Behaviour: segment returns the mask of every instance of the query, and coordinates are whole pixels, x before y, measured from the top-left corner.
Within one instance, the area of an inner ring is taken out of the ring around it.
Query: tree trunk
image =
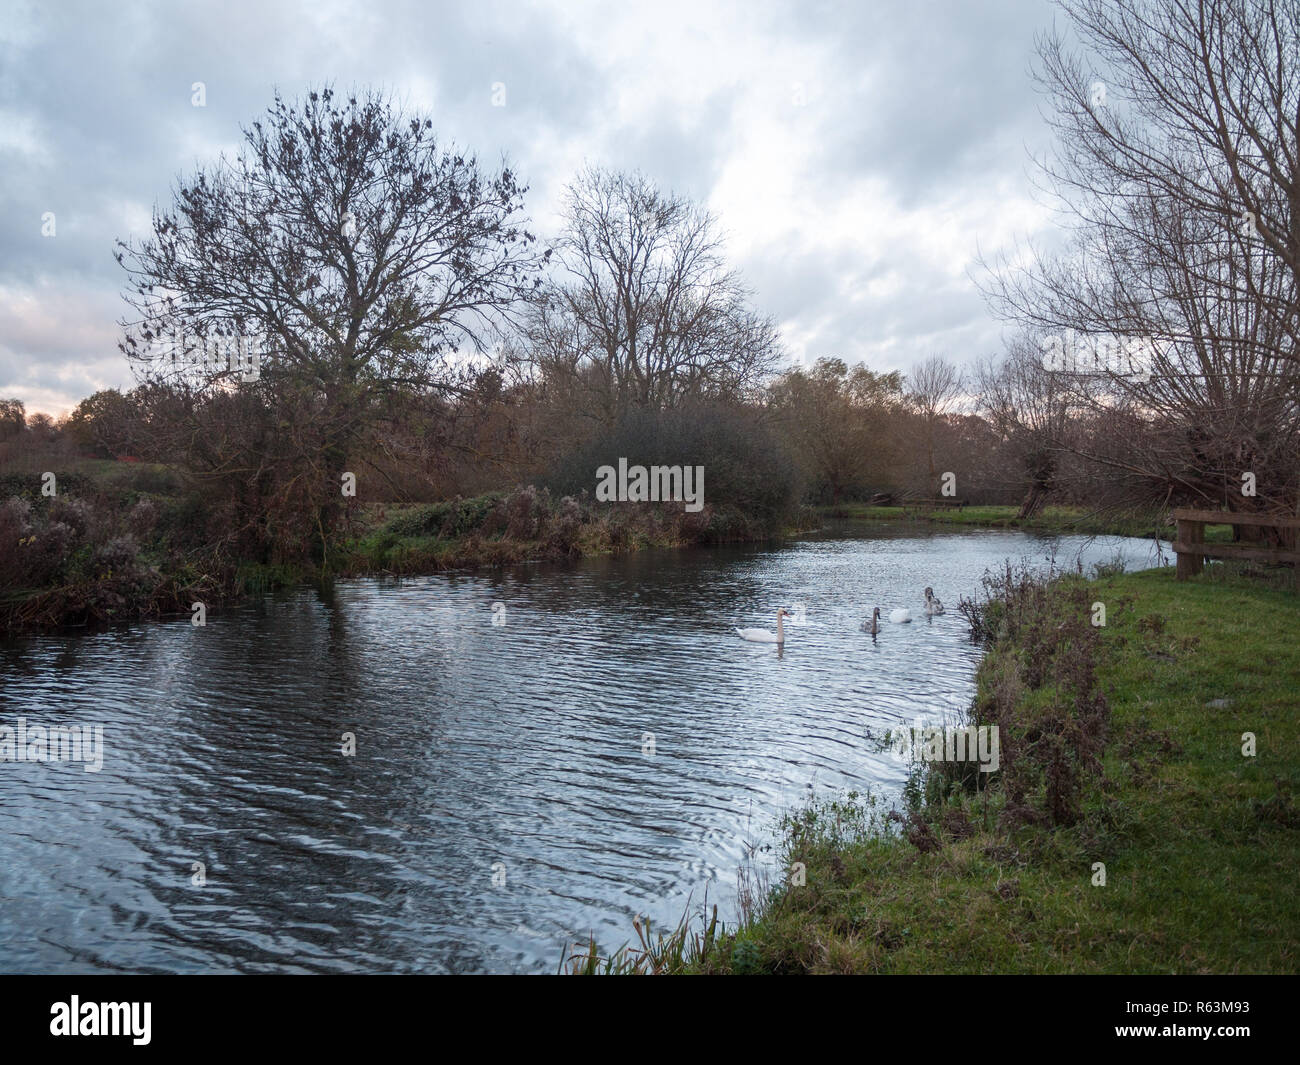
[[[1047,489],[1041,482],[1035,481],[1031,485],[1023,501],[1017,516],[1021,520],[1031,518],[1038,512],[1047,494]]]

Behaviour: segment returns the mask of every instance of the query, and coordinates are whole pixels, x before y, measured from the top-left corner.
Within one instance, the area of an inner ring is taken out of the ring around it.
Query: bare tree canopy
[[[1022,315],[1036,315],[1038,324],[1054,329],[1062,318],[1126,335],[1155,332],[1163,323],[1152,319],[1151,308],[1190,284],[1222,301],[1250,300],[1274,321],[1272,332],[1289,337],[1294,358],[1300,273],[1300,82],[1300,7],[1264,0],[1058,0],[1087,55],[1075,52],[1061,32],[1040,39],[1038,82],[1052,102],[1051,124],[1057,134],[1057,151],[1039,162],[1050,192],[1076,223],[1086,264],[1075,263],[1066,277],[1046,270],[1046,290],[1004,289],[999,294]],[[1175,277],[1146,276],[1152,264],[1176,264]],[[1206,332],[1220,323],[1195,321],[1184,325]],[[1186,338],[1187,327],[1170,339]]]
[[[674,406],[685,399],[744,395],[753,391],[774,368],[779,358],[779,342],[774,325],[748,308],[748,291],[725,265],[715,219],[683,198],[661,191],[644,176],[589,168],[568,189],[566,230],[557,245],[559,276],[531,322],[530,335],[535,357],[546,375],[579,381],[592,398],[592,414],[609,425],[626,409]]]
[[[907,379],[909,401],[920,417],[927,462],[928,491],[936,492],[935,435],[938,422],[947,414],[961,394],[963,386],[963,376],[959,370],[940,356],[936,355],[913,367]]]
[[[988,292],[1003,315],[1057,350],[1078,346],[1092,373],[1062,375],[1056,385],[1094,429],[1123,433],[1124,445],[1074,432],[1070,446],[1162,498],[1247,508],[1295,509],[1300,315],[1300,73],[1300,7],[1263,0],[1059,0],[1081,52],[1062,31],[1040,39],[1037,78],[1050,101],[1057,148],[1039,163],[1047,188],[1071,225],[1071,240],[1063,254],[1034,254],[1025,267],[1000,262],[992,273]],[[1260,485],[1258,495],[1244,498],[1239,490],[1244,472]],[[1135,364],[1130,357],[1135,341],[1145,356]]]
[[[1019,336],[1012,344],[1004,360],[998,361],[990,359],[977,370],[982,412],[992,426],[1007,457],[1006,482],[1024,491],[1019,517],[1032,517],[1040,508],[1053,488],[1059,464],[1059,455],[1068,425],[1069,406],[1064,387],[1056,375],[1044,369],[1037,347],[1029,336]]]
[[[429,118],[408,113],[375,91],[339,99],[328,86],[292,104],[277,96],[266,117],[245,130],[243,150],[178,184],[173,208],[155,212],[152,237],[136,245],[121,244],[118,257],[131,275],[130,302],[142,319],[127,326],[126,354],[141,360],[178,325],[187,337],[266,334],[279,370],[317,382],[323,392],[358,382],[425,389],[443,382],[448,352],[467,345],[481,348],[486,331],[536,286],[534,240],[521,213],[524,190],[508,165],[486,173],[472,156],[438,143]]]

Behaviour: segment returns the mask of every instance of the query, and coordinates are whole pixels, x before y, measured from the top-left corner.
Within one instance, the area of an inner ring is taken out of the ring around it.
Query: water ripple
[[[885,527],[870,538],[817,538],[786,547],[660,552],[482,574],[342,582],[328,594],[302,590],[210,616],[205,629],[184,621],[0,645],[0,723],[103,725],[105,762],[97,774],[73,764],[0,763],[0,965],[10,972],[381,972],[554,971],[564,941],[591,932],[608,947],[628,940],[634,914],[673,924],[689,898],[732,902],[739,864],[754,846],[772,842],[776,818],[810,793],[865,786],[898,789],[904,770],[867,737],[900,722],[956,715],[969,703],[977,656],[956,613],[926,620],[919,591],[929,584],[952,605],[1005,557],[1044,560],[1053,543],[1015,531],[938,534]],[[1122,545],[1135,565],[1150,563],[1142,542],[1064,540],[1056,545],[1058,559],[1106,560]],[[804,608],[783,649],[738,640],[732,627],[772,627],[777,606]],[[913,624],[886,627],[875,641],[857,629],[874,606],[912,608]],[[355,737],[355,757],[341,754],[345,733]],[[493,603],[504,604],[505,625],[493,625]]]

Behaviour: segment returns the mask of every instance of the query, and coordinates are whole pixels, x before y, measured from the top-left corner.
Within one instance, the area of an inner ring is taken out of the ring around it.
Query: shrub
[[[35,503],[45,504],[50,501],[41,493],[42,479],[39,473],[8,472],[0,475],[0,498],[20,497]],[[52,471],[56,473],[59,497],[70,495],[92,495],[96,487],[91,479],[81,474],[73,472],[61,472],[57,468]]]
[[[556,553],[571,554],[576,550],[583,522],[583,514],[581,506],[572,496],[565,496],[561,501],[556,511],[551,517],[547,534],[548,547]]]
[[[160,509],[156,503],[149,499],[139,499],[127,514],[127,523],[133,533],[143,538],[149,536],[153,531],[159,520]]]
[[[999,727],[1001,777],[1007,800],[1006,814],[1012,819],[1043,820],[1053,824],[1072,825],[1080,818],[1084,794],[1100,780],[1110,721],[1110,706],[1099,685],[1096,669],[1101,633],[1090,621],[1091,596],[1086,585],[1075,578],[1043,579],[1024,569],[1015,573],[1008,563],[1004,572],[984,578],[989,602],[962,608],[972,620],[972,629],[992,644],[977,673],[978,694],[973,712],[974,723]],[[972,781],[968,766],[940,763],[934,771],[941,777],[970,786]]]
[[[389,521],[385,529],[396,536],[409,538],[430,537],[445,539],[458,539],[480,529],[501,499],[500,494],[489,494],[464,500],[460,499],[415,507]]]
[[[604,465],[616,468],[621,457],[630,465],[704,467],[704,502],[713,519],[701,519],[702,512],[687,513],[680,504],[667,504],[659,509],[680,515],[681,527],[702,530],[702,538],[720,540],[743,535],[778,533],[794,514],[802,489],[790,452],[769,429],[760,413],[719,403],[697,403],[671,410],[631,410],[613,427],[558,461],[545,482],[554,493],[574,495],[594,492],[597,470]]]
[[[113,486],[122,491],[145,494],[164,495],[177,495],[185,489],[184,477],[175,470],[161,465],[124,463],[121,470],[115,471],[112,478]]]
[[[506,521],[506,536],[516,540],[532,540],[536,539],[544,517],[543,511],[544,501],[537,489],[530,485],[518,489],[503,501]]]
[[[141,500],[129,509],[115,498],[73,498],[61,496],[34,504],[23,497],[11,497],[0,506],[0,589],[12,594],[0,597],[0,631],[11,632],[150,615],[188,607],[195,597],[212,603],[222,598],[233,572],[219,551],[207,545],[201,551],[184,553],[168,540],[172,522],[191,540],[208,538],[191,506],[173,505],[174,513],[151,500]],[[167,576],[148,560],[146,549],[167,563]]]

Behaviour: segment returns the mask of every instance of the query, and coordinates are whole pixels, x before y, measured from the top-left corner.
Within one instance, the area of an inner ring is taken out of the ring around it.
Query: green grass
[[[1076,506],[1047,506],[1031,519],[1018,519],[1018,506],[986,505],[951,508],[918,506],[878,506],[852,503],[818,508],[818,513],[825,518],[858,521],[888,521],[909,520],[961,526],[1019,528],[1045,532],[1154,537],[1172,541],[1174,530],[1155,515],[1125,515],[1100,513]],[[1232,528],[1227,525],[1206,526],[1206,541],[1225,542],[1232,540]]]
[[[806,862],[806,884],[773,890],[752,920],[683,970],[727,973],[1292,973],[1300,969],[1300,909],[1294,897],[1300,863],[1300,639],[1300,597],[1221,575],[1178,584],[1167,568],[1091,581],[1086,594],[1108,605],[1097,673],[1113,712],[1103,769],[1074,826],[1000,828],[998,792],[935,794],[922,809],[940,845],[927,852],[901,836],[868,799],[807,808],[791,816],[786,857]],[[1256,736],[1257,756],[1242,756],[1243,732]],[[1105,863],[1106,886],[1092,885],[1095,862]],[[982,683],[997,674],[981,669]]]
[[[179,495],[184,487],[183,477],[177,469],[163,464],[135,462],[36,453],[7,458],[0,466],[0,502],[12,495],[19,495],[34,501],[41,497],[42,473],[55,473],[57,491],[61,495],[81,495],[102,494],[126,502],[144,496],[169,497]]]

